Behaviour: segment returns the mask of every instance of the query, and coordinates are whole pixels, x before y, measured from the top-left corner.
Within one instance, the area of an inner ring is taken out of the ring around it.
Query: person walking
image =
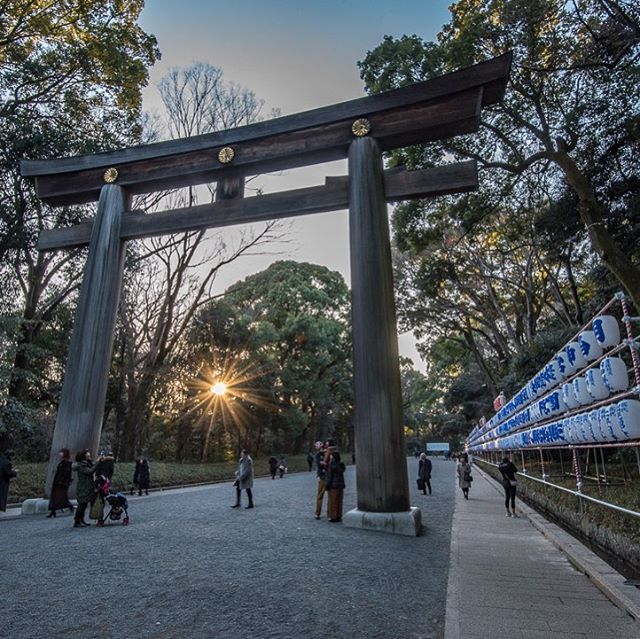
[[[418,478],[421,482],[420,484],[424,495],[428,494],[426,491],[428,487],[429,495],[432,495],[431,483],[430,483],[432,468],[432,462],[428,458],[425,452],[420,454],[419,465]]]
[[[339,452],[333,452],[330,457],[325,478],[325,488],[328,493],[328,501],[327,510],[329,521],[334,523],[342,521],[343,501],[343,497],[345,485],[344,474],[346,469],[345,465],[341,460]]]
[[[287,464],[285,456],[281,456],[278,462],[278,467],[279,475],[280,479],[282,479],[287,471]]]
[[[269,465],[270,472],[272,480],[275,480],[275,476],[278,469],[278,460],[275,456],[271,456],[268,461]]]
[[[68,496],[68,489],[72,482],[72,463],[70,457],[70,452],[68,448],[62,448],[59,452],[60,460],[55,473],[52,484],[51,494],[48,507],[49,511],[47,518],[56,517],[56,511],[68,508],[73,512],[73,507],[69,501]]]
[[[320,441],[317,441],[314,446],[316,450],[315,458],[317,481],[316,503],[315,518],[318,521],[321,517],[322,508],[325,491],[325,481],[326,465],[324,460],[325,448],[324,444]]]
[[[17,477],[18,473],[17,469],[13,469],[12,462],[15,452],[12,450],[7,450],[4,454],[0,456],[0,511],[5,512],[8,500],[9,483],[13,478]]]
[[[142,497],[142,491],[144,490],[147,496],[150,483],[150,470],[148,462],[146,458],[139,458],[136,462],[133,480],[133,484],[138,487],[138,495]]]
[[[502,476],[502,483],[505,493],[505,497],[506,517],[518,517],[515,510],[515,502],[517,483],[516,477],[517,469],[508,457],[504,457],[498,468]],[[511,512],[509,508],[511,505]]]
[[[469,491],[471,483],[473,479],[471,472],[471,466],[468,460],[468,456],[464,453],[460,458],[457,468],[457,472],[459,484],[465,499],[469,500]]]
[[[90,523],[84,521],[84,517],[88,504],[95,498],[94,475],[99,463],[93,464],[90,451],[86,449],[76,454],[76,460],[72,467],[76,472],[78,476],[78,481],[76,495],[78,504],[76,509],[74,521],[74,527],[90,526]]]
[[[313,465],[314,457],[311,451],[309,451],[306,457],[306,458],[308,465],[309,472],[311,472],[313,468]]]
[[[247,450],[243,449],[240,456],[238,471],[236,471],[236,482],[234,482],[236,489],[236,502],[231,508],[239,508],[241,505],[241,491],[246,490],[248,500],[248,504],[247,508],[254,508],[252,492],[254,475],[253,468],[253,462]]]

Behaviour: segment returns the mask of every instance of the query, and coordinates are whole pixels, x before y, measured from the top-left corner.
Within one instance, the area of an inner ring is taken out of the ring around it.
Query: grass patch
[[[151,488],[184,486],[182,485],[229,480],[234,478],[238,464],[234,462],[199,463],[157,462],[150,461],[151,481]],[[47,463],[19,463],[18,459],[13,465],[19,469],[19,477],[10,482],[9,503],[19,503],[29,498],[43,497]],[[120,462],[115,464],[115,471],[112,484],[114,490],[127,490],[131,488],[135,462]],[[287,456],[288,472],[308,471],[306,455]],[[269,475],[268,458],[258,458],[254,460],[254,471],[256,475]],[[74,481],[77,479],[74,472]]]

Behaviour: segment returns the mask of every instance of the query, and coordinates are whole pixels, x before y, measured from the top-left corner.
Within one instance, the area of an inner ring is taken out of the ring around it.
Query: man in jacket
[[[428,487],[429,494],[432,494],[431,483],[430,483],[432,468],[432,462],[427,457],[426,453],[421,453],[419,461],[419,468],[418,477],[421,481],[422,490],[425,495],[428,493],[426,491]]]
[[[240,457],[238,471],[236,471],[236,480],[235,484],[236,488],[236,502],[231,508],[239,508],[241,504],[241,491],[246,490],[249,502],[247,508],[254,508],[252,495],[253,481],[253,465],[252,460],[246,449],[242,449]]]

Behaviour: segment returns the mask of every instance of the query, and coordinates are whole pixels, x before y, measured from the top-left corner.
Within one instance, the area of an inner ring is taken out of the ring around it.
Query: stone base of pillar
[[[48,506],[50,500],[41,498],[33,498],[31,499],[27,499],[22,502],[21,509],[21,515],[28,515],[45,514],[49,512]],[[71,514],[68,509],[64,509],[64,511],[57,511],[59,517],[65,514]],[[75,508],[76,503],[75,500],[71,501]]]
[[[369,512],[356,509],[351,510],[344,514],[342,520],[344,526],[363,529],[383,532],[400,535],[418,536],[420,532],[422,522],[420,509],[416,507],[411,507],[408,511],[396,512]]]
[[[48,500],[39,498],[34,498],[30,499],[27,499],[22,502],[21,510],[23,515],[42,514],[46,514],[48,511]]]

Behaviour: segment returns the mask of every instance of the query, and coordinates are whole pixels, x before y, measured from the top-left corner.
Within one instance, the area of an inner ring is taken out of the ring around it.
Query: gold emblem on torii
[[[357,137],[363,137],[370,133],[371,129],[371,124],[369,120],[365,118],[361,118],[353,122],[352,127],[352,133]]]
[[[235,156],[234,150],[230,147],[223,147],[218,153],[218,159],[222,164],[226,164],[231,162]]]

